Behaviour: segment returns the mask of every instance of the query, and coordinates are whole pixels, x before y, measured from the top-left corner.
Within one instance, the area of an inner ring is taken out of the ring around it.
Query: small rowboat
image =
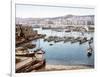
[[[34,52],[30,53],[16,53],[16,56],[28,57],[33,57],[34,56]]]

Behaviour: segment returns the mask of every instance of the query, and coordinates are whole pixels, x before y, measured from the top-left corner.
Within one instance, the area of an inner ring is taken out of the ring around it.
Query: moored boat
[[[93,49],[92,48],[88,48],[87,51],[87,55],[89,58],[92,54]]]

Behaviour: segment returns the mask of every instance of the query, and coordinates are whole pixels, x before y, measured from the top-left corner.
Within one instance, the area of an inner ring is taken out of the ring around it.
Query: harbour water
[[[46,64],[57,65],[90,65],[94,66],[94,51],[93,51],[91,56],[89,58],[87,55],[87,48],[89,47],[88,42],[81,44],[79,44],[79,42],[74,43],[68,42],[64,43],[63,41],[55,43],[53,41],[51,42],[44,41],[44,39],[40,39],[38,40],[32,41],[33,45],[35,43],[37,45],[36,48],[28,50],[31,51],[32,51],[38,48],[42,48],[46,53],[45,54]],[[38,33],[42,34],[46,34],[46,37],[51,36],[61,36],[59,37],[68,36],[72,36],[76,37],[79,36],[83,36],[80,32],[68,32],[70,33],[66,32],[61,32],[53,31],[49,29],[43,30],[40,28],[35,28],[33,29],[38,31]],[[93,37],[93,33],[84,33],[84,36],[88,37],[88,38]],[[50,45],[51,44],[53,45]]]

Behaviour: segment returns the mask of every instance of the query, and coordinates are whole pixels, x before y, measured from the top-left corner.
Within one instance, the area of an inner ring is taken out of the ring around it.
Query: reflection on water
[[[56,64],[61,65],[61,64],[65,65],[69,64],[71,65],[75,64],[79,65],[77,64],[81,65],[80,64],[90,65],[94,65],[94,51],[91,57],[88,57],[87,54],[87,48],[89,47],[88,42],[85,43],[81,45],[77,42],[77,43],[70,44],[72,43],[68,42],[67,43],[61,42],[56,43],[52,42],[47,42],[42,39],[36,41],[32,41],[32,43],[36,43],[37,46],[34,50],[38,48],[39,47],[43,49],[46,53],[45,56],[47,65],[48,64]],[[58,32],[50,30],[43,30],[40,28],[36,28],[34,29],[39,31],[37,32],[41,34],[46,34],[48,36],[52,36],[50,35],[55,36],[55,35],[58,36],[72,36],[76,37],[78,36],[82,36],[82,34],[78,32],[66,33],[68,32]],[[94,33],[84,33],[84,37],[85,36],[89,38],[94,35],[92,34]],[[32,50],[34,49],[30,49],[30,51]],[[52,45],[52,46],[50,45],[51,43]]]

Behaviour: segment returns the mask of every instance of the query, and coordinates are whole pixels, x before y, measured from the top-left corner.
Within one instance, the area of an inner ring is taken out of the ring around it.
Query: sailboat
[[[89,48],[87,50],[87,56],[90,57],[92,55],[93,49],[89,43]]]

